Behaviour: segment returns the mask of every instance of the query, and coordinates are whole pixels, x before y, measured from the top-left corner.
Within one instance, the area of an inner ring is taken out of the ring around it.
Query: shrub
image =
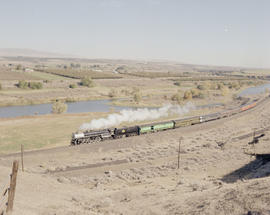
[[[240,89],[240,86],[238,82],[230,82],[229,84],[228,82],[228,87],[231,89],[236,89],[236,90]]]
[[[236,94],[233,94],[232,98],[234,99],[232,100],[241,100],[241,97]]]
[[[174,85],[179,86],[181,86],[181,82],[179,81],[178,81],[174,83]]]
[[[232,88],[236,89],[236,90],[240,89],[240,87],[239,82],[233,82],[232,84]]]
[[[42,89],[43,86],[41,82],[29,82],[28,85],[29,88],[34,89]]]
[[[193,98],[198,98],[199,94],[199,90],[195,88],[193,89],[190,90],[190,91],[192,95]]]
[[[22,80],[18,82],[17,86],[22,89],[24,89],[28,88],[28,83],[25,81]]]
[[[60,114],[66,112],[67,109],[67,105],[64,103],[60,101],[55,101],[57,102],[53,103],[52,108],[52,113],[56,114]]]
[[[184,95],[183,99],[184,97],[184,100],[191,100],[192,98],[192,92],[188,90],[186,91],[185,91]]]
[[[178,94],[174,94],[171,98],[172,101],[176,101],[178,104],[182,104],[181,103],[183,99],[180,93],[176,93]]]
[[[219,90],[221,90],[225,87],[223,83],[218,83],[217,88]]]
[[[140,90],[138,89],[140,88],[134,87],[133,88],[132,94],[135,95],[137,92],[138,94]]]
[[[94,87],[94,83],[92,79],[90,78],[92,77],[84,77],[81,81],[81,85],[83,86],[90,87]]]
[[[205,94],[203,92],[199,92],[198,97],[199,98],[204,99],[205,98]]]
[[[222,95],[225,96],[229,93],[229,91],[228,87],[224,87],[221,91]]]
[[[0,90],[2,90],[2,86],[0,82]]]
[[[27,82],[22,80],[18,82],[17,86],[22,89],[28,89],[26,88],[37,89],[42,89],[43,85],[41,82]]]
[[[210,83],[206,81],[207,82],[205,82],[202,84],[197,85],[197,88],[200,90],[207,90],[211,88],[211,83]]]
[[[133,100],[137,103],[139,103],[141,101],[142,97],[140,93],[141,92],[136,92],[135,94],[134,92]]]
[[[197,88],[200,90],[206,90],[205,86],[201,84],[200,84],[196,86],[198,87]]]
[[[127,96],[128,96],[133,93],[131,92],[130,91],[126,89],[122,89],[121,92],[123,94]]]
[[[114,89],[113,89],[109,92],[108,96],[111,98],[118,96],[117,95],[117,91]]]
[[[215,82],[211,82],[210,85],[210,89],[212,90],[216,90],[217,89],[217,85],[219,85]]]
[[[74,89],[75,87],[76,89],[76,85],[74,84],[70,84],[69,87],[70,88]]]
[[[65,101],[66,102],[70,103],[78,101],[74,98],[66,98]]]
[[[22,69],[22,65],[20,64],[19,63],[16,67],[16,70],[21,70]]]
[[[115,71],[119,72],[119,73],[123,72],[127,72],[127,70],[126,66],[120,66],[116,68]]]

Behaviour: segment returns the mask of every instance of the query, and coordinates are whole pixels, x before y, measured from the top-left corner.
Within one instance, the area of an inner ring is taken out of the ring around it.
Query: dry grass
[[[77,130],[81,124],[89,121],[94,118],[105,116],[105,114],[101,113],[91,113],[87,114],[72,114],[54,115],[50,115],[27,117],[21,117],[14,119],[1,119],[0,122],[0,153],[6,153],[15,152],[20,150],[20,145],[23,144],[26,150],[44,148],[59,146],[64,145],[68,146],[70,144],[71,134]]]
[[[18,71],[2,70],[0,72],[0,80],[37,80],[40,78],[36,77],[35,77],[27,73],[20,72]]]

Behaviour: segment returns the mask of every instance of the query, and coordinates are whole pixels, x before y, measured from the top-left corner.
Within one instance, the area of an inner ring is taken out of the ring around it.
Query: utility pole
[[[182,138],[181,136],[179,139],[178,155],[178,170],[180,167],[180,149]]]
[[[23,173],[24,171],[24,164],[23,159],[24,151],[24,147],[25,146],[21,145],[21,165]]]

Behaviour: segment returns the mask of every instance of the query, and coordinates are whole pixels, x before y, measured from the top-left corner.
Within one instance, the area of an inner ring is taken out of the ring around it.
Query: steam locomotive
[[[254,100],[236,108],[223,111],[211,114],[186,118],[168,121],[162,122],[140,125],[130,127],[116,128],[110,128],[96,131],[88,130],[81,132],[72,134],[71,145],[89,144],[101,141],[108,139],[114,139],[139,135],[155,132],[163,131],[165,130],[194,125],[227,117],[231,116],[250,109],[254,107],[264,100],[257,101],[259,100]]]

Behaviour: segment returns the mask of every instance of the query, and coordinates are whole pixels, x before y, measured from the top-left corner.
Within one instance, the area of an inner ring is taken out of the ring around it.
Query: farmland
[[[0,92],[0,106],[19,105],[50,103],[57,100],[66,101],[77,101],[103,99],[114,99],[113,103],[118,105],[144,107],[147,106],[160,106],[164,103],[171,102],[176,102],[175,97],[178,103],[182,103],[186,102],[183,98],[186,91],[192,90],[193,94],[193,102],[197,104],[203,104],[214,101],[219,102],[223,100],[229,102],[240,91],[248,87],[264,83],[267,74],[263,70],[259,78],[250,77],[250,72],[246,74],[241,70],[237,68],[229,68],[189,65],[184,65],[171,62],[148,62],[117,60],[55,59],[31,58],[15,58],[2,58],[0,70],[0,76],[2,89]],[[18,88],[19,81],[38,82],[42,85],[41,89],[31,89],[27,87],[23,89]],[[91,77],[93,84],[89,87],[82,86],[81,82],[84,77]],[[223,71],[224,75],[216,75],[217,71]],[[202,89],[198,89],[202,85],[208,85]],[[120,98],[124,98],[124,100],[116,100]]]

